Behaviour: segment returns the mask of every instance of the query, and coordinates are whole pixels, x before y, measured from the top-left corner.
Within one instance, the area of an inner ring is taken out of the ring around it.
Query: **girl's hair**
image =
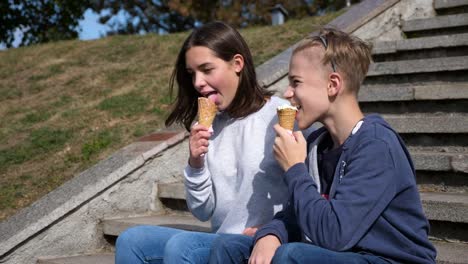
[[[265,104],[265,98],[271,97],[275,92],[264,89],[257,83],[255,69],[250,51],[246,43],[238,31],[225,23],[217,21],[206,24],[199,28],[193,30],[183,44],[177,58],[175,66],[170,81],[170,92],[172,97],[174,86],[174,82],[177,81],[178,93],[172,111],[164,123],[168,126],[176,122],[184,125],[187,130],[190,130],[191,125],[197,114],[197,98],[201,96],[192,84],[192,76],[187,71],[186,67],[185,54],[191,47],[200,46],[208,48],[214,52],[215,56],[227,62],[231,61],[236,54],[242,55],[244,60],[244,66],[239,75],[239,86],[232,102],[225,111],[233,118],[242,118],[259,110]]]
[[[347,88],[357,96],[361,84],[366,76],[370,64],[372,59],[371,54],[372,45],[358,38],[344,32],[331,28],[323,28],[318,35],[309,36],[298,44],[293,51],[293,55],[308,48],[316,46],[320,46],[326,49],[322,63],[326,65],[330,64],[333,71],[341,73],[347,82]]]

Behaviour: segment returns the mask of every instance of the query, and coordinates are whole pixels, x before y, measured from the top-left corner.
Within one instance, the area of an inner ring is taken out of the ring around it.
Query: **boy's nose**
[[[283,95],[285,97],[283,98],[289,99],[293,97],[294,93],[291,87],[289,85]]]

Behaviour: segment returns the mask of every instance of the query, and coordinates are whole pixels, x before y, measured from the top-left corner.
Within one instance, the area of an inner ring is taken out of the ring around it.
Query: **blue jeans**
[[[168,264],[177,263],[208,263],[211,246],[214,240],[219,235],[211,233],[192,232],[171,228],[156,226],[137,226],[128,229],[119,235],[116,244],[115,264],[122,264],[153,263],[164,263]]]
[[[391,263],[382,258],[373,255],[350,252],[337,252],[318,247],[311,244],[303,243],[287,243],[280,246],[276,251],[271,264],[298,263],[307,263],[336,264],[346,263],[357,264],[371,263],[378,264],[388,264]],[[221,263],[225,264],[232,263],[247,263],[253,246],[253,238],[241,235],[230,235],[224,234],[218,236],[214,241],[210,256],[210,263]]]

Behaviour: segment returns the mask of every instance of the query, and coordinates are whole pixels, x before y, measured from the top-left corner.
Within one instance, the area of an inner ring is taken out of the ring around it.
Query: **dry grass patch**
[[[67,41],[8,50],[0,52],[0,144],[0,219],[4,219],[30,204],[82,171],[144,135],[163,127],[164,120],[170,110],[171,99],[167,88],[177,53],[188,32],[161,36],[150,34],[143,36],[115,36],[93,41]],[[287,48],[314,30],[313,25],[325,24],[338,14],[292,21],[281,26],[253,27],[241,31],[251,48],[257,66]]]

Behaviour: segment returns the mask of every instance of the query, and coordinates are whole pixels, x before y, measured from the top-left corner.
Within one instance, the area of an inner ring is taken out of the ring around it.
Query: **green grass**
[[[150,104],[150,99],[143,96],[135,92],[131,92],[123,95],[113,96],[114,97],[104,99],[98,106],[98,109],[102,110],[107,111],[116,117],[129,117],[133,115],[139,114],[145,111],[147,106]]]
[[[120,130],[115,129],[113,130],[107,130],[99,132],[98,134],[92,137],[89,141],[85,142],[81,150],[82,156],[85,161],[90,161],[92,157],[101,152],[105,149],[109,147],[113,142],[118,142],[120,139]]]
[[[0,127],[0,220],[13,214],[18,210],[30,204],[82,171],[144,135],[164,127],[164,120],[170,110],[171,100],[168,88],[169,80],[177,54],[189,32],[159,36],[154,34],[142,36],[114,36],[92,41],[66,41],[0,51]],[[251,49],[256,66],[261,64],[315,30],[316,26],[325,24],[338,14],[291,21],[281,26],[261,26],[248,28],[241,31]]]

